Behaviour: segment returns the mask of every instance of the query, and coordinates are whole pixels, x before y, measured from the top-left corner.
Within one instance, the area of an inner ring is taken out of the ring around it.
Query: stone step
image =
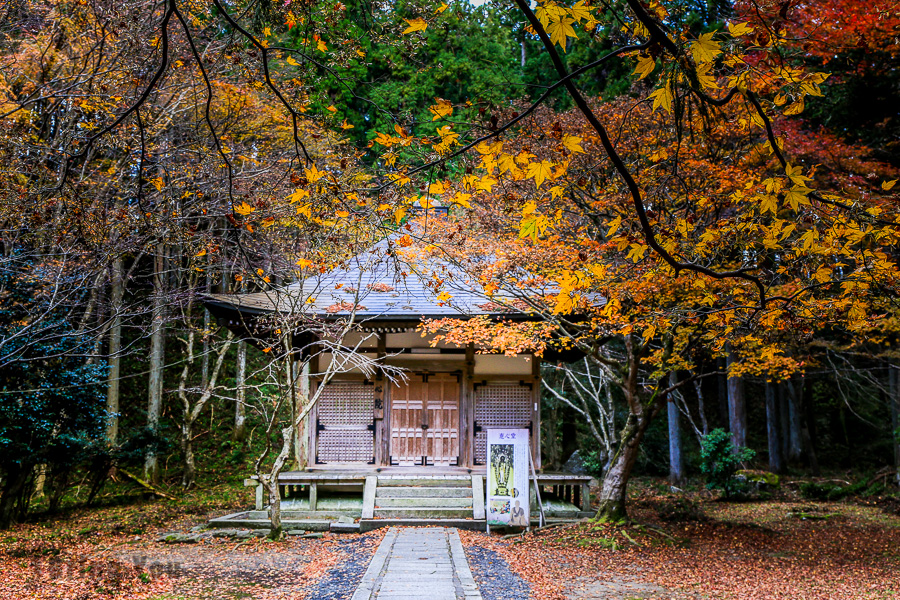
[[[415,519],[472,518],[473,514],[473,510],[471,507],[467,509],[459,508],[375,508],[373,516],[377,519],[400,518]]]
[[[377,519],[361,519],[359,523],[360,525],[360,532],[366,532],[383,527],[401,526],[410,527],[454,527],[458,529],[484,531],[486,526],[486,520],[474,520],[470,518],[448,519],[420,518],[381,518]]]
[[[467,487],[380,487],[376,489],[376,498],[404,498],[427,497],[452,498],[473,498],[471,486]]]
[[[470,498],[434,497],[403,497],[399,498],[385,497],[377,497],[375,504],[376,510],[380,508],[390,508],[394,507],[401,508],[466,508],[471,510],[473,506],[473,501],[470,494]]]
[[[471,476],[430,476],[418,478],[413,477],[378,476],[378,487],[445,487],[467,487],[471,488]]]

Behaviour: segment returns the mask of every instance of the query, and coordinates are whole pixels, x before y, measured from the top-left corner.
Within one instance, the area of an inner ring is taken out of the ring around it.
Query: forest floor
[[[778,599],[900,599],[900,503],[894,499],[875,501],[815,502],[787,497],[763,502],[723,503],[698,493],[679,499],[661,492],[663,485],[638,485],[631,506],[632,524],[582,523],[546,529],[508,540],[475,532],[460,532],[473,572],[486,600],[639,599],[643,598]],[[208,537],[192,544],[166,544],[157,540],[162,533],[188,530],[249,500],[223,502],[214,489],[178,502],[152,501],[72,511],[21,525],[0,534],[0,599],[145,599],[152,600],[349,598],[384,530],[362,535],[291,536],[279,543],[257,538],[238,540]]]

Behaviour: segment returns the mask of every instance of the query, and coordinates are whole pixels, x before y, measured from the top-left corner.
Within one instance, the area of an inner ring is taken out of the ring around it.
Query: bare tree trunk
[[[684,468],[682,448],[682,440],[680,422],[680,411],[676,403],[675,393],[668,397],[667,406],[669,445],[670,469],[669,480],[672,485],[680,485],[684,479]],[[669,376],[669,382],[670,388],[678,384],[676,373],[672,372]]]
[[[122,321],[121,315],[124,295],[124,267],[122,257],[117,257],[113,262],[111,268],[111,291],[110,304],[111,318],[108,347],[108,363],[109,367],[107,393],[107,422],[106,435],[109,445],[115,445],[117,441],[120,409],[120,395],[121,343]]]
[[[283,528],[281,518],[281,502],[278,478],[290,454],[291,450],[294,429],[293,424],[281,430],[282,440],[282,448],[274,463],[272,470],[261,478],[269,494],[269,505],[271,530],[269,535],[270,539],[277,540],[283,536]]]
[[[627,359],[627,368],[624,380],[618,382],[625,396],[629,413],[622,431],[619,444],[604,476],[600,491],[597,518],[602,520],[619,521],[627,518],[626,504],[627,496],[627,487],[632,471],[640,450],[640,445],[645,433],[655,415],[662,409],[662,404],[667,398],[655,394],[650,402],[640,396],[639,370],[640,366],[639,348],[635,348],[635,340],[630,336],[626,336],[624,342]]]
[[[147,427],[157,434],[162,405],[163,385],[165,331],[165,250],[164,245],[158,245],[154,263],[152,315],[149,365],[149,379]],[[159,481],[159,471],[158,458],[155,452],[151,451],[146,455],[144,473],[146,479],[155,483]]]
[[[782,381],[777,384],[777,397],[780,416],[780,428],[779,433],[782,462],[786,464],[788,462],[790,454],[790,420],[788,396],[786,383]]]
[[[246,372],[247,347],[246,342],[240,341],[237,345],[236,372],[235,411],[234,425],[232,437],[235,442],[243,442],[246,438],[245,412],[246,400],[245,380]]]
[[[740,447],[747,447],[747,418],[744,391],[743,379],[738,376],[729,376],[727,382],[728,410],[730,431],[733,434],[735,446]],[[727,365],[730,371],[731,366],[737,362],[736,356],[729,350],[727,361]]]
[[[620,521],[627,518],[626,502],[627,498],[627,485],[640,450],[640,444],[650,423],[650,419],[633,414],[629,414],[622,435],[623,442],[619,446],[604,476],[599,496],[599,504],[597,518],[612,521]]]
[[[719,374],[717,378],[718,390],[718,410],[719,422],[721,429],[730,430],[728,404],[727,367],[727,361],[721,357],[717,362]]]
[[[765,388],[766,411],[768,444],[769,464],[770,470],[776,473],[781,473],[783,470],[783,460],[781,452],[781,442],[778,404],[777,401],[777,384],[770,382],[766,382]]]
[[[889,365],[889,396],[888,401],[890,405],[891,414],[892,434],[896,472],[895,477],[896,484],[900,487],[900,368],[894,365]]]

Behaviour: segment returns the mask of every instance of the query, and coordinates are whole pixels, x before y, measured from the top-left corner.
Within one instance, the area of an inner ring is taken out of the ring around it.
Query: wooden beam
[[[532,454],[534,458],[534,465],[536,470],[541,470],[541,416],[540,405],[542,385],[541,376],[541,358],[535,355],[531,355],[533,384],[532,387],[533,412],[532,417]]]

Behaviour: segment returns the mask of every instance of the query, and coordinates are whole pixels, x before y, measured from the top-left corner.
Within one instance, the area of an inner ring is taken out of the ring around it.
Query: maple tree
[[[884,74],[871,52],[896,57],[896,9],[887,1],[862,9],[828,0],[825,14],[843,14],[837,21],[820,18],[817,2],[737,2],[731,10],[700,11],[683,2],[510,2],[479,18],[442,2],[375,3],[293,2],[284,3],[88,2],[26,2],[3,22],[0,81],[2,126],[4,247],[47,257],[50,250],[82,267],[66,294],[100,347],[128,322],[145,325],[152,340],[150,405],[163,396],[165,327],[182,334],[185,370],[180,379],[184,441],[193,439],[192,423],[217,386],[210,368],[212,325],[195,311],[195,294],[212,289],[268,290],[327,269],[406,223],[415,209],[439,201],[450,208],[453,226],[407,231],[396,243],[410,262],[438,255],[460,264],[492,301],[534,321],[443,321],[426,325],[459,343],[473,342],[503,352],[570,350],[586,353],[617,385],[630,411],[600,510],[622,515],[627,481],[642,437],[670,394],[693,379],[669,383],[671,372],[693,373],[700,361],[726,355],[726,343],[740,358],[731,373],[784,378],[801,367],[795,344],[826,328],[877,343],[891,341],[897,278],[897,168],[846,136],[802,121],[835,82],[830,66],[845,63],[875,75]],[[518,42],[528,62],[503,91],[500,75],[460,66],[452,82],[447,58],[425,50],[483,34],[479,68]],[[414,90],[370,85],[384,70],[406,71],[423,83]],[[175,318],[163,299],[180,290]],[[434,292],[452,303],[438,276]],[[270,362],[280,370],[284,356],[274,352]],[[109,278],[111,307],[103,295]]]

